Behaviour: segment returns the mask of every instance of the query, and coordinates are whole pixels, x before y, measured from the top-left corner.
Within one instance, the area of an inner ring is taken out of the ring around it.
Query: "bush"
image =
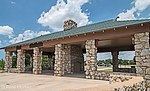
[[[0,70],[4,70],[5,63],[3,59],[1,60],[0,61]]]

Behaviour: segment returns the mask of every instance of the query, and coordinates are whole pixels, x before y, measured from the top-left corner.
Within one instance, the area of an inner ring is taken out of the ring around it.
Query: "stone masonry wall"
[[[62,76],[66,73],[69,73],[83,71],[84,69],[84,60],[82,50],[80,46],[69,45],[63,44],[58,44],[56,45],[55,46],[55,64],[54,71],[55,69],[54,74],[56,76]]]
[[[25,70],[25,54],[23,50],[17,50],[17,69],[18,73],[24,72]]]
[[[71,66],[72,68],[71,61],[71,54],[70,56],[71,52],[71,46],[69,45],[63,45],[64,55],[63,54],[64,67],[64,72],[67,73],[71,73]]]
[[[124,86],[120,88],[116,88],[112,91],[150,91],[146,89],[145,86],[145,82],[143,81],[141,82],[139,82],[134,84],[130,86]]]
[[[72,45],[71,46],[71,54],[69,55],[71,55],[72,69],[71,68],[72,72],[83,72],[84,70],[84,58],[83,53],[81,47],[82,46]]]
[[[33,57],[33,73],[36,74],[41,74],[42,69],[41,64],[42,66],[42,50],[40,48],[36,47],[33,49],[33,54],[34,52]]]
[[[54,76],[63,76],[64,74],[64,59],[63,61],[64,55],[64,45],[62,44],[59,44],[55,45],[55,59],[54,72]]]
[[[134,35],[134,42],[135,46],[133,47],[135,47],[136,67],[136,72],[138,76],[143,76],[145,84],[147,91],[150,91],[150,58],[149,43],[149,32],[144,32],[146,33],[139,33]]]
[[[52,70],[53,68],[52,55],[48,55],[48,69]]]
[[[12,66],[12,58],[11,54],[12,56],[11,52],[7,51],[6,52],[6,57],[5,66],[4,70],[7,72],[9,72]]]
[[[94,79],[95,78],[95,74],[97,70],[97,53],[96,40],[87,40],[86,43],[86,47],[85,45],[86,49],[86,78],[91,79],[91,78]]]

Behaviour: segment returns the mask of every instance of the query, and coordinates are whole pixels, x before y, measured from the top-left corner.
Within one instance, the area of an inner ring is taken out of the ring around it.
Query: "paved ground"
[[[105,81],[97,80],[93,80],[81,78],[67,77],[56,77],[49,75],[40,75],[26,74],[8,73],[0,73],[0,91],[108,91],[114,88],[115,87],[119,87],[123,85],[130,85],[134,83],[132,82],[137,82],[143,79],[139,77],[132,77],[134,78],[128,81],[129,82],[124,82],[109,84],[109,82]]]

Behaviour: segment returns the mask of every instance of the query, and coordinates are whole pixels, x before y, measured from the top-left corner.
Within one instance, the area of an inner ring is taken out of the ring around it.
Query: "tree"
[[[17,60],[16,56],[12,56],[12,68],[16,68],[17,64]]]
[[[25,67],[30,67],[30,54],[25,54]]]
[[[1,59],[0,62],[0,70],[4,70],[5,63],[3,59]]]
[[[103,64],[104,62],[104,60],[99,60],[98,62],[97,60],[97,65]]]
[[[42,69],[48,69],[48,56],[47,55],[43,55],[42,58]]]
[[[112,60],[110,59],[108,59],[103,62],[106,64],[112,64]]]

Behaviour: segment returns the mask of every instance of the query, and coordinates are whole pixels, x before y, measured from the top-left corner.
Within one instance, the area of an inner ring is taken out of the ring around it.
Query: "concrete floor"
[[[96,80],[87,79],[83,78],[67,77],[57,77],[50,75],[37,75],[25,73],[17,74],[19,73],[0,73],[0,91],[108,91],[114,87],[132,84],[134,83],[132,82],[136,82],[142,80],[141,78],[135,77],[127,82],[117,83],[109,84],[109,82],[108,81]]]

